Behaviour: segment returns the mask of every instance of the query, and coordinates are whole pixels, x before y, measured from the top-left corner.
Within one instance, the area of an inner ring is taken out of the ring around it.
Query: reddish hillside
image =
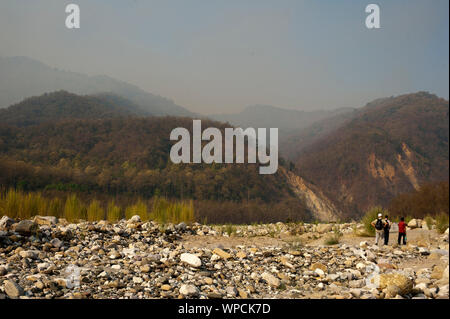
[[[372,205],[388,205],[391,199],[398,194],[418,189],[421,184],[431,181],[447,180],[449,172],[449,106],[447,101],[425,92],[377,100],[368,104],[350,121],[305,148],[296,163],[298,174],[317,186],[342,209],[346,212],[347,216],[356,216]]]

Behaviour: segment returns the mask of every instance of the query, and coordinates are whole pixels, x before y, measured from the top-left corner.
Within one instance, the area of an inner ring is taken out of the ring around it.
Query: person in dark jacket
[[[389,220],[388,219],[388,215],[385,216],[384,227],[384,245],[388,245],[389,241],[389,237],[391,225]]]
[[[401,217],[401,220],[398,225],[399,230],[398,239],[398,245],[401,245],[401,241],[403,237],[403,244],[406,245],[406,224],[404,220],[404,217]]]
[[[383,245],[384,226],[384,222],[382,218],[382,214],[380,213],[379,212],[377,219],[373,221],[372,222],[371,224],[375,229],[376,236],[375,241],[375,245],[379,246],[379,241],[381,241]]]

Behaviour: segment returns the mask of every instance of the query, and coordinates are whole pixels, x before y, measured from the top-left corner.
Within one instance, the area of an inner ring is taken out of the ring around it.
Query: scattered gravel
[[[221,226],[208,226],[197,224],[162,225],[152,222],[143,222],[136,216],[127,221],[123,220],[113,224],[104,221],[69,224],[63,219],[58,220],[53,217],[37,217],[32,220],[17,221],[3,217],[0,221],[0,298],[336,298],[340,299],[361,298],[449,298],[448,235],[432,240],[421,246],[379,247],[365,241],[354,245],[347,244],[307,246],[293,243],[281,245],[259,247],[249,244],[226,249],[222,245],[187,248],[182,239],[188,236],[221,238],[225,244],[230,236]],[[342,233],[352,232],[356,224],[326,225],[300,224],[278,224],[235,227],[232,236],[251,238],[257,236],[288,235],[315,240],[337,229]],[[419,263],[429,261],[424,268],[405,268],[399,269],[398,265],[409,261]]]

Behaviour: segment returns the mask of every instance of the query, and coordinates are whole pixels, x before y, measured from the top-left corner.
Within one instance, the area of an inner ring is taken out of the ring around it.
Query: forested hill
[[[173,164],[169,158],[170,150],[175,141],[170,141],[170,133],[174,128],[183,127],[192,132],[192,118],[142,116],[124,99],[113,95],[89,96],[79,96],[65,92],[58,92],[28,99],[0,112],[0,187],[17,187],[26,191],[45,191],[52,190],[116,197],[151,198],[159,195],[174,199],[194,199],[200,218],[206,218],[211,222],[233,222],[237,223],[265,221],[312,220],[312,214],[300,197],[293,193],[283,174],[260,175],[258,164]],[[216,127],[224,131],[226,124],[202,119],[202,128]],[[280,158],[280,166],[285,164]]]
[[[426,92],[420,92],[375,101],[366,105],[355,117],[304,149],[297,162],[297,173],[320,188],[342,209],[350,214],[359,214],[372,205],[388,205],[391,199],[401,193],[410,192],[426,182],[448,180],[449,168],[449,102]]]
[[[81,96],[64,91],[58,91],[26,99],[5,109],[0,109],[0,123],[17,126],[25,126],[38,124],[52,121],[81,119],[100,119],[127,116],[141,116],[146,115],[134,103],[124,98],[110,94],[100,94],[93,96]]]

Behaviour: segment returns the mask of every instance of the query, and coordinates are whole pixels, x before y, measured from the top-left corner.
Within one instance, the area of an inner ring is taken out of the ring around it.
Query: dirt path
[[[414,245],[421,246],[425,246],[429,243],[438,240],[440,235],[434,230],[413,229],[407,232],[408,243]],[[346,234],[340,239],[340,243],[349,245],[354,246],[359,246],[360,242],[366,241],[370,244],[375,243],[375,237],[365,237],[357,236],[353,234]],[[325,235],[318,239],[306,243],[306,245],[311,246],[320,246],[324,244]],[[391,232],[390,234],[389,245],[392,246],[397,244],[398,232]]]

